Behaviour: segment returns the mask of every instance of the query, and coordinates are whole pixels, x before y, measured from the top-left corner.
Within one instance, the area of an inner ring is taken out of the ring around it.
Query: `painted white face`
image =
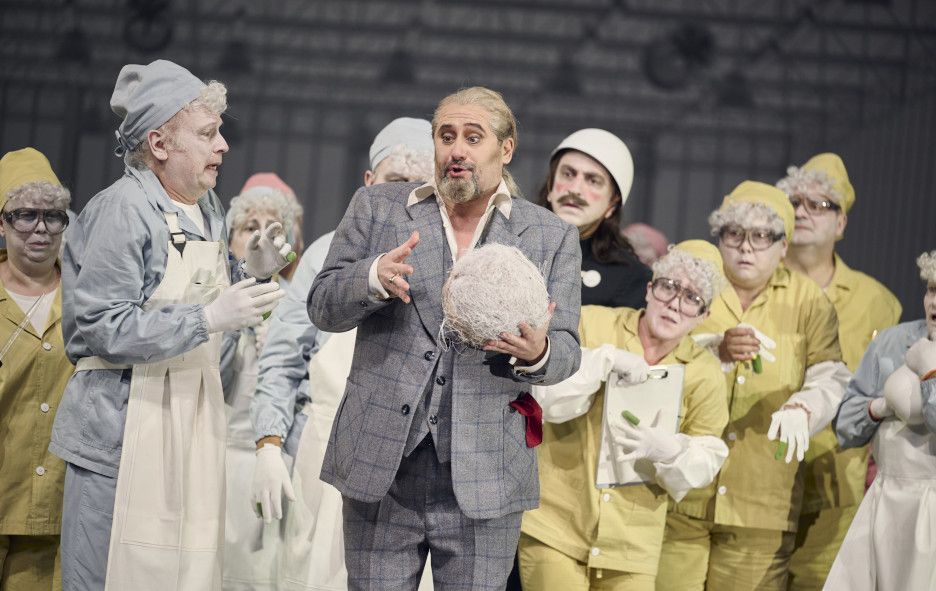
[[[703,321],[707,313],[707,308],[694,317],[682,311],[688,307],[679,301],[690,292],[696,294],[700,293],[697,287],[683,273],[673,273],[671,277],[657,279],[669,279],[679,283],[680,291],[666,302],[655,296],[651,281],[647,286],[646,300],[647,304],[644,318],[650,335],[657,339],[664,341],[681,340]]]
[[[761,250],[754,250],[751,241],[750,232],[763,231],[768,228],[768,219],[762,218],[754,221],[750,228],[744,228],[748,233],[737,247],[727,246],[725,239],[720,237],[718,247],[724,262],[725,274],[732,285],[744,289],[757,289],[765,286],[787,252],[787,242],[785,238],[778,240]]]
[[[552,182],[552,187],[547,198],[553,211],[562,219],[576,226],[584,238],[590,235],[601,222],[614,214],[616,205],[619,200],[616,196],[615,185],[608,171],[595,159],[577,150],[570,150],[561,154]]]
[[[230,148],[220,132],[221,117],[204,109],[182,110],[178,115],[180,120],[167,152],[167,158],[164,164],[165,172],[161,180],[171,196],[181,196],[185,202],[193,203],[207,191],[216,185],[223,154]]]
[[[442,197],[456,203],[463,203],[493,192],[501,182],[504,166],[511,161],[513,152],[513,140],[509,138],[499,142],[490,124],[490,113],[478,105],[447,105],[437,113],[437,128],[434,133],[435,159],[435,181]]]

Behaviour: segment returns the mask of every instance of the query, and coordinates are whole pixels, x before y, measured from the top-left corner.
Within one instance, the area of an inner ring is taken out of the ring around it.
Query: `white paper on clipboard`
[[[614,373],[607,380],[604,395],[604,411],[596,481],[596,487],[601,488],[654,482],[652,463],[645,461],[618,463],[614,461],[611,441],[607,424],[613,417],[619,420],[623,410],[628,410],[640,419],[641,423],[648,424],[660,413],[659,426],[677,434],[679,428],[681,404],[685,366],[681,364],[651,366],[647,381],[640,384],[617,386]]]

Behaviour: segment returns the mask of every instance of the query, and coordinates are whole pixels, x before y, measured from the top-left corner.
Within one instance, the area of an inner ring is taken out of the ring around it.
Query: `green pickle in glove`
[[[631,424],[631,425],[636,426],[640,424],[640,419],[634,415],[634,414],[627,410],[622,410],[621,416]]]

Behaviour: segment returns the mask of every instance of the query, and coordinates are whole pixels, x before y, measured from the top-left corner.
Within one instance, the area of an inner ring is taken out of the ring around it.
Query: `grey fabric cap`
[[[149,130],[156,129],[171,118],[185,106],[197,98],[206,85],[185,68],[166,60],[157,60],[147,65],[128,64],[121,69],[110,101],[111,110],[123,120],[116,132],[118,145],[114,151],[119,157],[133,149],[144,140]]]
[[[402,117],[392,121],[379,132],[371,145],[369,153],[371,170],[375,169],[379,163],[389,155],[393,148],[401,144],[414,151],[434,153],[434,148],[430,121],[423,119]]]

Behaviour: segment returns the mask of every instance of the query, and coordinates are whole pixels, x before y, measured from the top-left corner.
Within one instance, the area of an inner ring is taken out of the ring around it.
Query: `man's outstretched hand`
[[[380,283],[390,296],[401,299],[405,303],[410,303],[411,299],[408,293],[410,286],[405,278],[413,274],[414,268],[405,262],[419,242],[419,233],[415,230],[404,243],[383,255],[377,263],[377,273]]]

